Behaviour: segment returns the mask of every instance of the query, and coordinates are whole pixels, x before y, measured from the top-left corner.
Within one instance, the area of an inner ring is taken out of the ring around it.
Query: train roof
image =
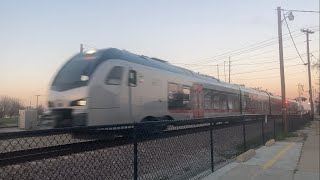
[[[121,50],[114,48],[107,48],[109,49],[104,49],[98,50],[98,53],[101,53],[103,57],[102,61],[109,59],[120,59],[139,64],[159,69],[163,70],[180,74],[189,76],[205,80],[216,81],[216,82],[221,81],[213,77],[200,74],[184,68],[176,66],[173,65],[164,60],[159,59],[142,55],[138,55],[125,50]]]
[[[212,83],[216,83],[221,85],[224,86],[235,89],[239,89],[239,88],[244,91],[257,94],[267,95],[269,93],[258,90],[234,84],[231,84],[220,80],[210,76],[200,74],[184,68],[173,65],[164,60],[156,58],[146,56],[142,55],[138,55],[125,50],[120,50],[116,48],[109,48],[105,49],[98,50],[98,53],[101,53],[102,56],[101,61],[103,61],[109,59],[120,59],[139,64],[159,69],[179,74],[204,80]]]

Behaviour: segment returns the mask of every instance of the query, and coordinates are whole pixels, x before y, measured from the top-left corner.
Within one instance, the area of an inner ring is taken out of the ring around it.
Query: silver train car
[[[55,127],[89,126],[128,123],[147,121],[172,120],[232,115],[249,114],[281,114],[281,98],[272,95],[266,92],[256,90],[233,84],[226,83],[212,77],[207,76],[179,67],[170,64],[163,60],[135,54],[126,51],[113,48],[97,50],[92,50],[81,54],[77,54],[65,63],[53,79],[49,89],[48,106],[55,123]],[[288,109],[291,114],[297,113],[297,106],[295,102],[291,101]]]

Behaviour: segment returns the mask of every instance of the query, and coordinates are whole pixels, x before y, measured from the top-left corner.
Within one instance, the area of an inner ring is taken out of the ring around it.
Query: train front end
[[[88,87],[90,80],[95,68],[96,68],[99,55],[96,51],[89,51],[85,53],[78,54],[73,57],[63,65],[54,78],[51,85],[49,89],[48,106],[49,110],[50,110],[54,128],[68,127],[81,126],[88,126]]]

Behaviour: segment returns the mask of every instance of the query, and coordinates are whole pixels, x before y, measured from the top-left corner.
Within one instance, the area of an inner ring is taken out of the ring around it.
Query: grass
[[[291,137],[297,137],[298,135],[294,133],[291,132],[285,133],[281,131],[282,132],[278,132],[276,135],[276,140],[279,141],[285,140],[286,138]]]
[[[0,126],[10,124],[18,124],[18,121],[19,117],[12,117],[10,118],[0,118]]]

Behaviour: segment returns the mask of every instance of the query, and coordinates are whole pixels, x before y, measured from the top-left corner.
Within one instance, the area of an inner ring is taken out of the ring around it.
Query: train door
[[[129,117],[128,96],[127,76],[128,67],[127,62],[123,61],[115,60],[110,60],[100,66],[91,82],[91,87],[89,91],[90,104],[89,113],[90,125],[118,124],[124,123],[128,122]]]
[[[129,117],[131,122],[139,122],[142,118],[142,114],[143,108],[142,110],[143,104],[143,91],[145,90],[144,87],[144,76],[142,75],[137,67],[129,67],[128,78],[128,92],[129,99],[128,97],[129,103]]]
[[[203,90],[203,86],[200,84],[194,84],[192,87],[192,93],[193,115],[194,118],[203,118],[204,116],[204,105]]]

